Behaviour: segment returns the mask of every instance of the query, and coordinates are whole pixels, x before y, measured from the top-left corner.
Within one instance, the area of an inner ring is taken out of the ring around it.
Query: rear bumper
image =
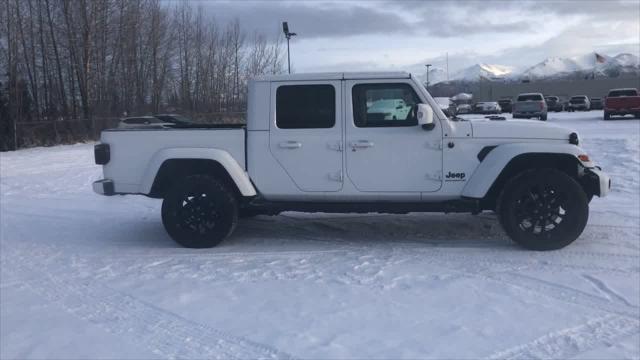
[[[611,115],[620,115],[633,114],[640,113],[640,108],[627,108],[623,109],[619,108],[604,108],[604,111],[610,114]]]
[[[92,186],[95,193],[102,195],[109,196],[115,195],[115,189],[113,181],[109,179],[104,179],[93,182]]]
[[[585,173],[584,177],[588,191],[600,197],[604,197],[609,193],[611,185],[611,180],[609,176],[605,173],[598,167],[592,168],[585,169]]]

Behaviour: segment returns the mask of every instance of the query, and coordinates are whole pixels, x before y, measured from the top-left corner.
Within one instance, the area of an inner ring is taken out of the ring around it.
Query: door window
[[[283,129],[331,128],[335,125],[336,104],[335,95],[335,88],[331,85],[285,85],[277,88],[276,97],[276,124],[278,128]]]
[[[353,86],[352,91],[354,122],[357,127],[386,127],[409,126],[417,126],[417,121],[413,109],[420,102],[418,96],[409,84],[401,83],[386,83],[384,84],[360,84]]]

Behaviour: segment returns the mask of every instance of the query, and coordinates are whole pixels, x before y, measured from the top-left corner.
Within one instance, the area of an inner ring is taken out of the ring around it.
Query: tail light
[[[544,108],[544,102],[540,102],[540,110],[543,110]]]
[[[107,164],[110,160],[110,148],[108,144],[100,143],[102,144],[96,144],[94,147],[94,153],[95,163],[99,165],[103,165]]]

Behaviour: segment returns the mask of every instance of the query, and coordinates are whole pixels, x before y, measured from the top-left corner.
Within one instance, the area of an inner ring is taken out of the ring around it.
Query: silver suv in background
[[[547,105],[543,96],[541,93],[524,93],[517,96],[516,100],[513,105],[513,119],[524,118],[537,118],[543,121],[547,121]]]
[[[578,95],[576,96],[572,96],[569,101],[568,106],[568,111],[589,111],[591,107],[589,98],[585,95]]]

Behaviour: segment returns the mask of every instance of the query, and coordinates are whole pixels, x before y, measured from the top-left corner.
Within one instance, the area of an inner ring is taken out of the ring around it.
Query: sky
[[[207,14],[222,22],[238,19],[247,32],[259,31],[272,37],[282,36],[281,21],[288,21],[290,30],[299,34],[291,40],[292,69],[296,72],[404,70],[414,72],[425,72],[424,63],[445,69],[448,52],[450,74],[477,63],[506,65],[523,70],[549,57],[570,57],[583,55],[594,51],[613,56],[623,52],[640,55],[640,0],[600,0],[596,1],[568,0],[564,1],[546,0],[428,1],[378,1],[233,1],[197,2]]]

